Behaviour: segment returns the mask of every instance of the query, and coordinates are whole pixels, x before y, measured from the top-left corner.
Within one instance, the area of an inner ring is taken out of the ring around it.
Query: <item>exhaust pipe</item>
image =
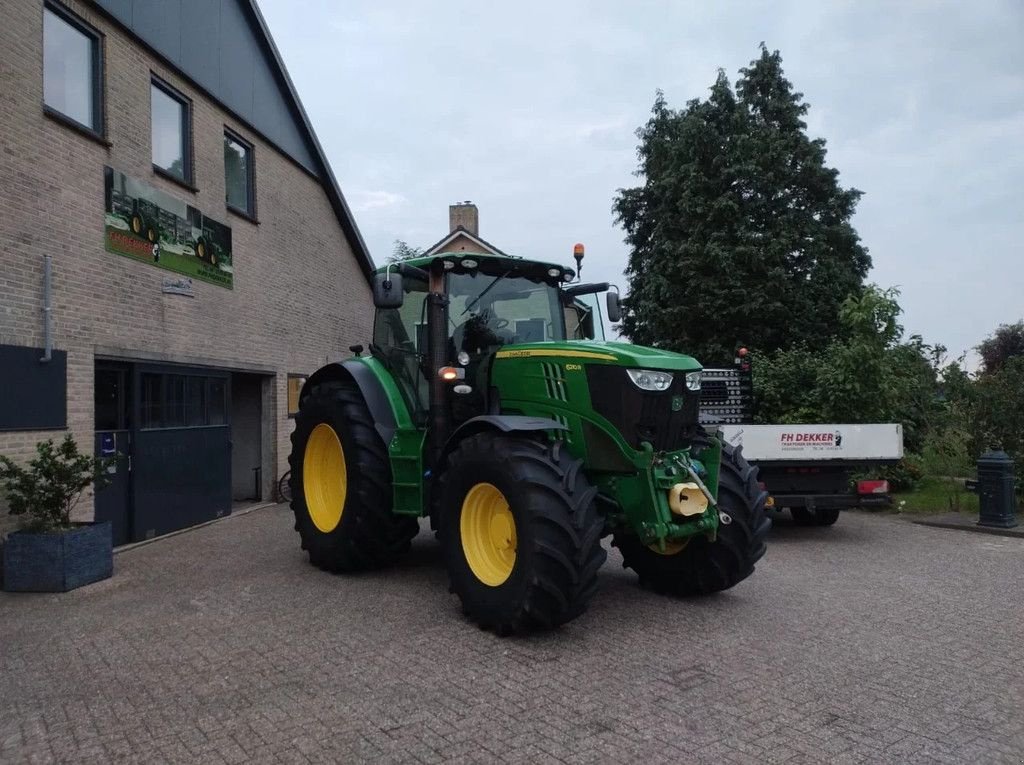
[[[430,440],[432,469],[437,470],[439,458],[450,433],[452,420],[450,400],[448,392],[448,383],[440,378],[439,370],[448,364],[448,338],[447,315],[448,297],[444,293],[444,281],[443,268],[438,260],[430,270],[427,304],[428,340],[427,347],[427,365],[429,392],[429,415],[431,422]]]

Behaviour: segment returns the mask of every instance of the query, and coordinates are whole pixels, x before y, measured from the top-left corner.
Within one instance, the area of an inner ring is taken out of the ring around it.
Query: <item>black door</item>
[[[212,370],[138,365],[134,370],[136,397],[133,437],[132,484],[132,539],[141,540],[214,519],[231,512],[231,462],[229,378],[227,373]]]
[[[108,470],[107,477],[110,483],[95,494],[95,516],[97,521],[108,521],[112,524],[113,545],[123,545],[131,539],[130,514],[131,482],[130,478],[131,448],[130,416],[131,412],[131,381],[129,369],[126,365],[97,364],[95,372],[94,398],[95,408],[95,442],[94,447],[96,456],[114,458],[114,463]]]

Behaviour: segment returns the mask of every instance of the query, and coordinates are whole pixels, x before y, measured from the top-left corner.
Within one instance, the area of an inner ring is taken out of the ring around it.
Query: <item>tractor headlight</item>
[[[701,390],[702,378],[702,371],[688,372],[685,377],[685,384],[687,389],[692,392],[696,392]]]
[[[674,377],[671,373],[655,370],[633,369],[626,369],[627,373],[634,384],[642,390],[651,391],[663,391],[668,389],[671,385]]]

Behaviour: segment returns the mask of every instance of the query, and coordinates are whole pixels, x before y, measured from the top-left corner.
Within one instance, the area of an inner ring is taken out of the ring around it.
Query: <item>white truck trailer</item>
[[[744,456],[759,468],[759,479],[770,495],[768,506],[777,509],[788,509],[797,525],[834,525],[842,510],[853,507],[885,505],[891,503],[887,481],[881,480],[853,480],[854,475],[869,473],[883,465],[899,462],[903,455],[903,434],[901,424],[803,424],[795,425],[753,424],[753,389],[749,356],[742,350],[737,353],[734,368],[705,369],[702,389],[701,422],[709,430],[717,430],[723,439],[736,446],[742,446]]]

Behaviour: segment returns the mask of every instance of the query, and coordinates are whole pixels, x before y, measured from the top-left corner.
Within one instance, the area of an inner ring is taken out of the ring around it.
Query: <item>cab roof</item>
[[[555,263],[527,259],[510,255],[497,255],[489,253],[461,251],[457,253],[440,253],[432,255],[416,257],[401,261],[404,264],[427,270],[437,261],[452,263],[445,269],[461,273],[476,271],[489,275],[518,275],[563,281],[568,281],[576,275],[574,270]],[[376,273],[384,273],[388,265],[377,267]],[[556,276],[552,271],[558,271]]]

